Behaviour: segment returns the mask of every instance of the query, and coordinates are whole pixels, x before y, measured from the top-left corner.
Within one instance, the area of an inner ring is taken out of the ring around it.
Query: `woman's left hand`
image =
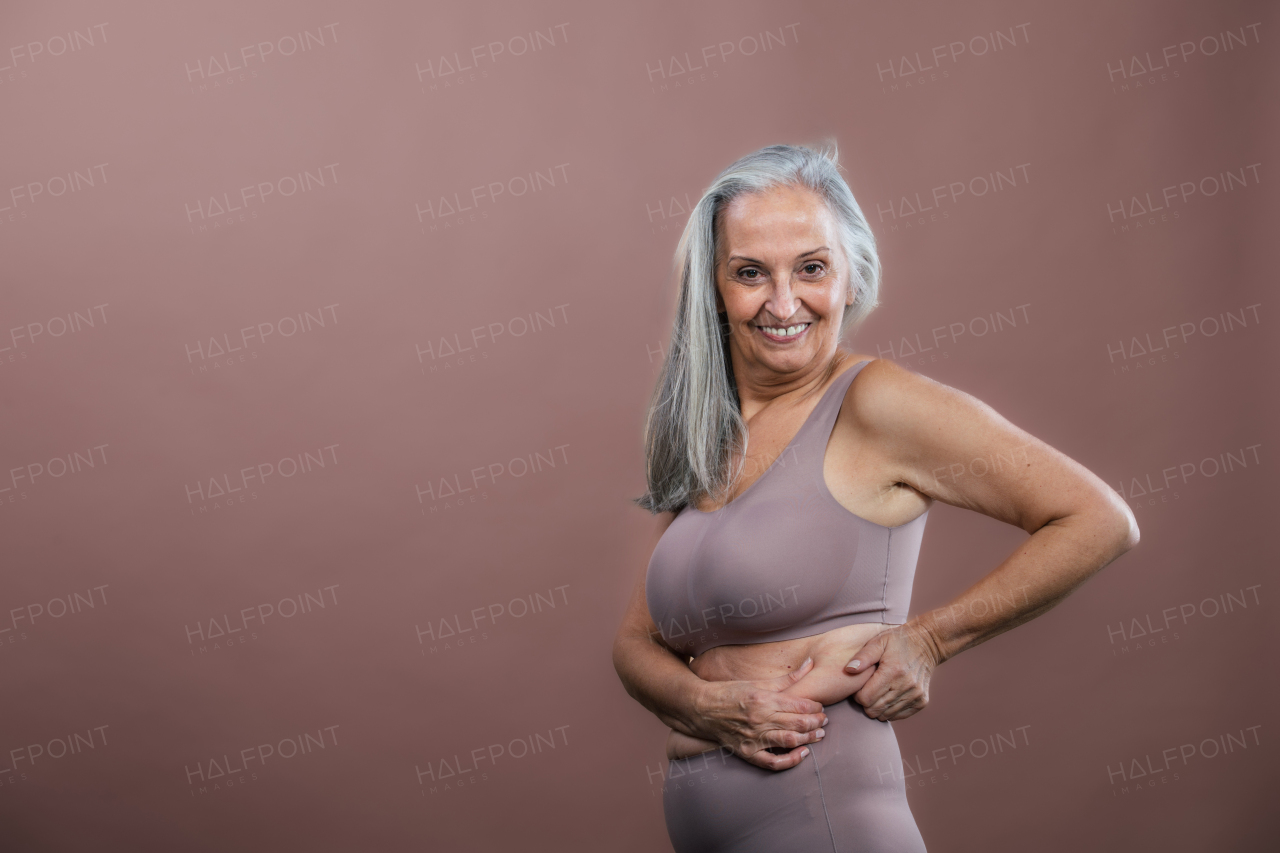
[[[887,629],[866,642],[851,658],[844,671],[849,674],[864,673],[870,667],[876,668],[871,677],[852,697],[863,707],[866,716],[883,721],[903,720],[927,706],[929,682],[938,662],[933,642],[918,625],[910,622]]]

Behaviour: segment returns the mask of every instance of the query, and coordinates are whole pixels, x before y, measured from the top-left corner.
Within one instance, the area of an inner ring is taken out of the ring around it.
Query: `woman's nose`
[[[766,308],[780,320],[785,320],[793,315],[798,307],[799,302],[792,287],[789,274],[777,279],[772,292],[766,303]]]

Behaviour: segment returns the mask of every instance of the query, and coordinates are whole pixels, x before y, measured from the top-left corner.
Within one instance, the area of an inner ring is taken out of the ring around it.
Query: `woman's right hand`
[[[819,702],[783,692],[801,680],[814,666],[810,657],[796,670],[773,679],[756,681],[705,681],[694,700],[703,740],[718,743],[732,750],[735,755],[757,766],[771,770],[784,770],[798,765],[810,752],[806,745],[822,739],[827,719]],[[772,746],[789,750],[780,754],[769,752]],[[704,751],[693,746],[694,739],[689,738],[689,748]]]

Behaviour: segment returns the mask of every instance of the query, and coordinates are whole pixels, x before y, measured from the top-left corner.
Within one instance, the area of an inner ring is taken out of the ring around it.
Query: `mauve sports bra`
[[[914,574],[928,512],[898,527],[888,528],[855,515],[838,502],[824,483],[823,464],[827,444],[849,385],[868,362],[864,360],[835,378],[789,445],[753,484],[728,504],[709,514],[687,505],[681,509],[656,546],[646,573],[646,598],[650,613],[668,646],[695,657],[719,645],[772,642],[812,636],[847,625],[874,622],[900,624],[906,621]]]

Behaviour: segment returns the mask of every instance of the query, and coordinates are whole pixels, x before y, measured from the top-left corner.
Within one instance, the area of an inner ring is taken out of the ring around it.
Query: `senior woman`
[[[1045,612],[1138,541],[1137,525],[1125,503],[1096,476],[968,395],[884,361],[842,350],[841,340],[878,302],[879,265],[873,236],[830,151],[774,145],[744,157],[722,173],[694,207],[676,252],[681,291],[669,350],[646,423],[647,493],[637,502],[660,517],[653,556],[637,584],[614,645],[614,664],[627,692],[670,727],[663,811],[675,851],[920,851],[925,846],[908,807],[892,722],[925,708],[932,671],[958,653]],[[928,510],[934,499],[1022,527],[1030,536],[983,579],[942,608],[907,619],[913,575]]]

